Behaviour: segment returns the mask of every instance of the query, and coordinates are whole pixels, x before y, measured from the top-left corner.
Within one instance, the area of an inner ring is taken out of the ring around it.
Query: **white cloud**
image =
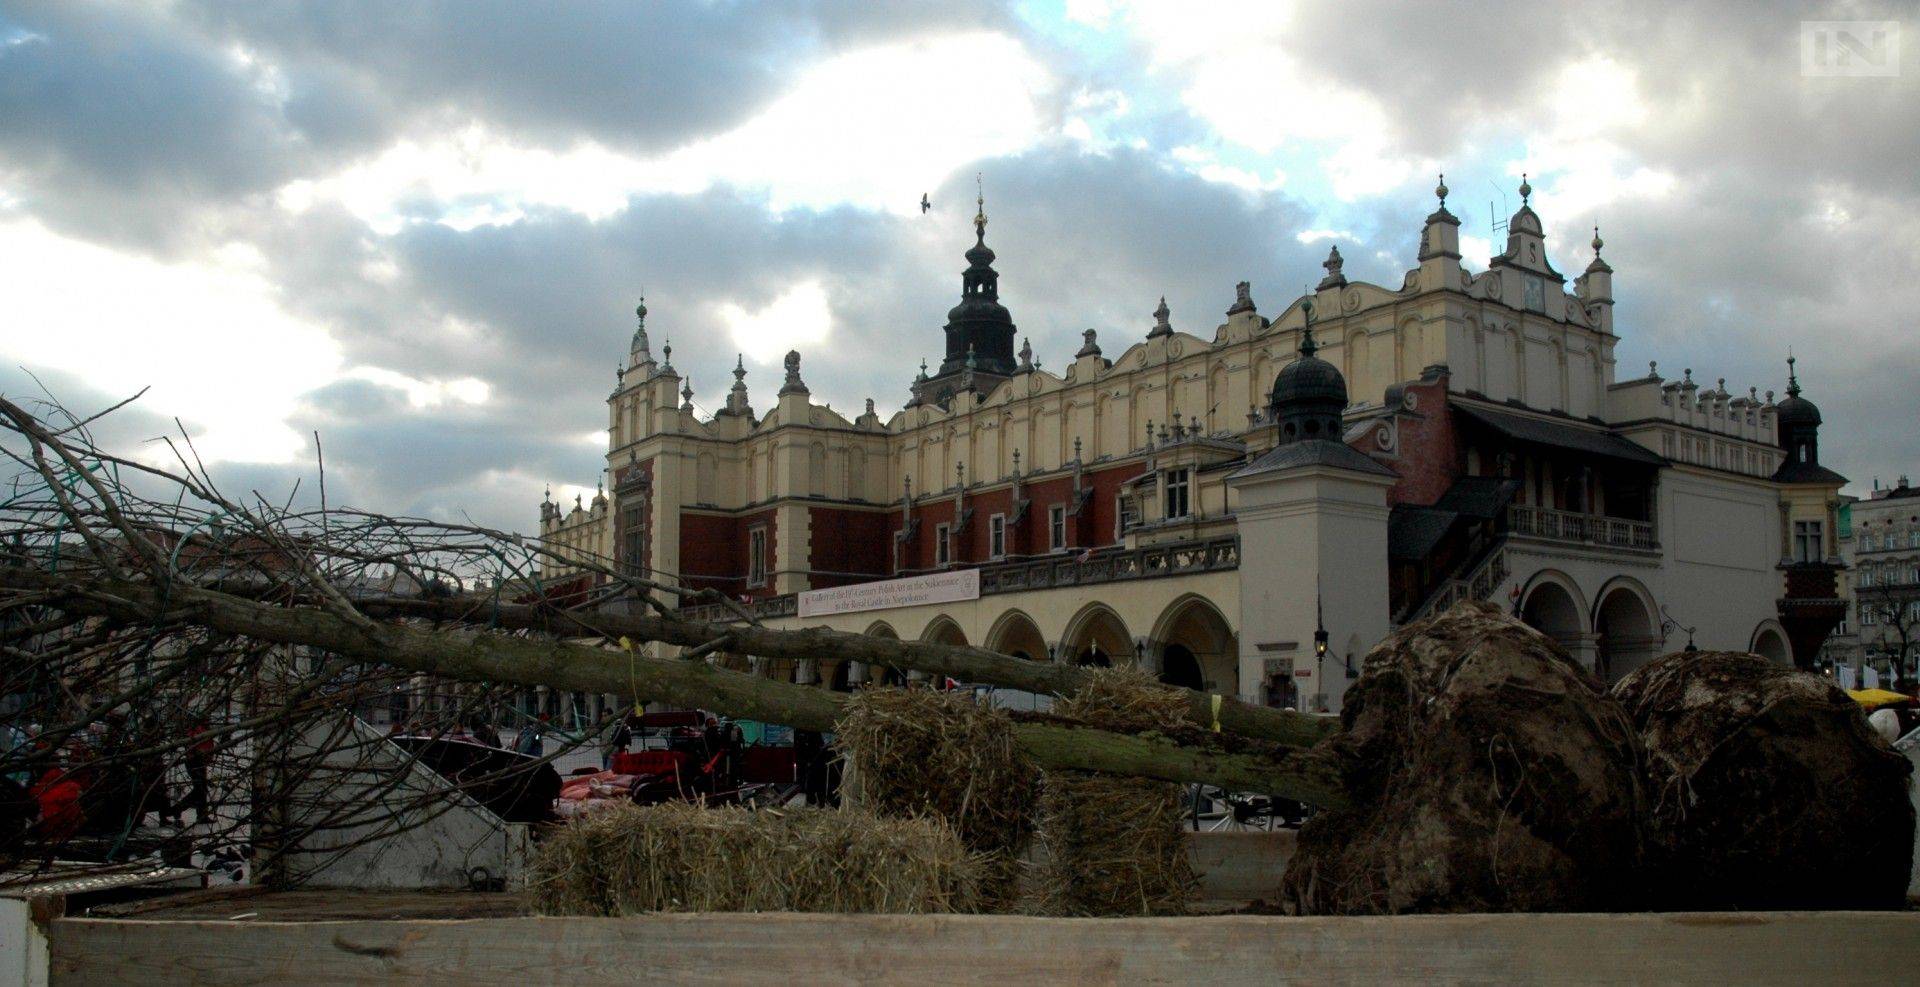
[[[826,291],[819,283],[810,281],[794,285],[759,310],[750,312],[740,305],[729,302],[716,306],[718,317],[742,353],[760,363],[778,363],[788,349],[803,349],[808,345],[823,342],[832,330],[832,312]]]
[[[307,439],[288,423],[304,394],[340,379],[364,379],[403,390],[415,407],[488,401],[490,386],[472,377],[430,382],[376,367],[344,367],[341,349],[324,328],[284,312],[259,251],[251,245],[232,243],[199,260],[164,263],[54,234],[32,218],[0,222],[0,267],[10,274],[8,330],[0,342],[0,356],[28,367],[65,371],[112,395],[129,395],[151,385],[140,406],[156,414],[177,416],[206,430],[193,433],[197,450],[208,461],[289,462],[302,453]],[[163,450],[150,449],[141,454],[163,456]]]
[[[512,222],[534,207],[559,207],[598,219],[618,210],[636,193],[693,193],[718,183],[766,191],[773,209],[851,205],[906,214],[917,208],[918,197],[967,161],[1015,153],[1040,139],[1045,128],[1040,101],[1054,81],[1015,39],[981,32],[886,45],[834,57],[808,70],[792,90],[736,129],[649,160],[588,143],[562,149],[513,145],[478,122],[431,139],[402,141],[373,159],[324,179],[291,183],[280,194],[281,205],[296,212],[322,200],[336,200],[386,233],[406,223],[410,203],[423,199],[435,206],[438,221],[458,229]],[[1105,98],[1088,107],[1124,113],[1124,104]]]
[[[440,381],[426,381],[384,368],[362,366],[353,368],[341,375],[346,378],[364,380],[403,391],[407,396],[410,405],[415,408],[437,407],[454,402],[471,405],[485,404],[491,397],[491,386],[484,381],[471,377]]]
[[[203,424],[209,430],[194,438],[204,458],[284,463],[303,448],[303,438],[286,423],[299,394],[329,382],[340,364],[340,350],[323,330],[287,315],[280,308],[251,248],[230,248],[203,262],[165,264],[59,236],[31,219],[0,223],[0,269],[7,269],[12,286],[5,356],[30,368],[47,367],[81,376],[101,391],[129,395],[152,384],[142,407]]]

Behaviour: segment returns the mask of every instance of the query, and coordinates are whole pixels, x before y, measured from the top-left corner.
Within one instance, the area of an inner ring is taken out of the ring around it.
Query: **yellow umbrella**
[[[1861,705],[1870,710],[1885,706],[1911,702],[1913,697],[1896,692],[1878,688],[1861,690],[1849,690],[1848,695]]]

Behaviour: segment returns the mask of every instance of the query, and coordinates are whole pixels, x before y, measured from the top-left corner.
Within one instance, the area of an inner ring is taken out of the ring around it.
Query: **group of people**
[[[43,731],[35,725],[7,724],[4,737],[4,773],[0,775],[0,839],[29,839],[58,846],[81,836],[117,837],[117,845],[152,821],[159,825],[185,828],[189,811],[196,825],[210,820],[210,777],[218,744],[215,732],[204,718],[177,721],[161,714],[136,715],[116,709],[78,732]]]

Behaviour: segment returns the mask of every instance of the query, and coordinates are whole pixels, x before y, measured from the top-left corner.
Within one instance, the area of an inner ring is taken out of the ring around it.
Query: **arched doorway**
[[[1162,615],[1152,635],[1154,641],[1161,642],[1160,679],[1167,684],[1228,695],[1238,694],[1238,646],[1236,636],[1220,611],[1211,601],[1199,596],[1189,595],[1173,602]]]
[[[1751,652],[1771,662],[1784,665],[1792,665],[1790,651],[1782,633],[1775,627],[1763,623],[1756,632],[1750,647]]]
[[[1605,591],[1595,617],[1595,630],[1598,637],[1598,656],[1596,674],[1609,685],[1651,660],[1662,642],[1652,611],[1642,596],[1629,586],[1621,585]]]
[[[1010,610],[998,619],[988,633],[985,646],[989,650],[1027,660],[1045,660],[1046,650],[1045,640],[1036,623],[1024,611]]]
[[[1182,644],[1167,644],[1162,651],[1162,666],[1159,678],[1163,684],[1195,690],[1206,690],[1206,685],[1198,659],[1190,649]]]
[[[1118,664],[1131,664],[1134,660],[1134,645],[1125,625],[1111,609],[1101,604],[1093,604],[1086,608],[1070,622],[1063,640],[1062,654],[1077,664],[1086,666],[1109,667]]]
[[[958,624],[950,617],[942,615],[931,622],[921,636],[923,642],[962,647],[969,645],[965,634]],[[909,682],[928,682],[935,688],[945,687],[945,680],[917,670],[909,670],[906,677]]]
[[[1555,580],[1536,578],[1537,580],[1524,599],[1521,610],[1522,621],[1550,637],[1570,651],[1575,651],[1586,631],[1583,609],[1568,586]]]
[[[897,670],[885,666],[875,667],[863,662],[850,662],[848,680],[850,688],[861,686],[905,685],[905,676]],[[896,640],[900,637],[895,630],[883,620],[868,627],[865,633],[869,636]]]

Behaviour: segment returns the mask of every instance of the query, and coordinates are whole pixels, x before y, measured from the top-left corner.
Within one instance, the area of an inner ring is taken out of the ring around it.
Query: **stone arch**
[[[1578,654],[1588,635],[1587,606],[1578,586],[1570,577],[1556,570],[1542,570],[1529,578],[1523,588],[1520,614],[1523,622],[1549,636],[1569,651]]]
[[[1047,660],[1045,640],[1036,622],[1024,611],[1013,609],[1005,612],[996,620],[984,639],[985,647],[989,650],[1030,660],[1043,661]]]
[[[1363,393],[1371,387],[1370,358],[1370,339],[1364,327],[1355,327],[1346,333],[1343,340],[1342,362],[1346,364],[1345,373],[1346,378],[1357,392]],[[1360,385],[1360,381],[1368,381],[1366,385]]]
[[[865,451],[857,445],[848,448],[845,460],[846,466],[846,482],[845,487],[848,498],[852,500],[865,500],[867,493],[867,484],[866,480],[867,462]]]
[[[1597,639],[1596,674],[1605,682],[1612,683],[1655,657],[1664,642],[1657,607],[1643,585],[1629,577],[1616,577],[1601,588],[1593,614],[1593,626]]]
[[[949,616],[943,614],[934,618],[925,629],[919,639],[924,642],[944,644],[956,646],[965,646],[969,644],[964,631],[956,621]],[[930,678],[929,674],[918,670],[907,670],[905,677],[908,682],[925,682]]]
[[[815,442],[810,445],[808,452],[808,494],[814,496],[826,496],[827,453],[824,443]]]
[[[1160,678],[1164,683],[1227,695],[1238,695],[1239,688],[1237,635],[1214,602],[1196,594],[1187,594],[1170,603],[1156,622],[1151,637],[1160,652]]]
[[[716,457],[712,453],[701,452],[696,460],[696,503],[715,504],[718,490],[718,465]]]
[[[1096,601],[1085,606],[1069,621],[1061,639],[1061,658],[1078,664],[1107,666],[1117,664],[1132,664],[1135,659],[1134,644],[1124,622],[1112,608]]]
[[[1776,620],[1769,619],[1759,622],[1750,640],[1749,652],[1764,658],[1773,663],[1784,665],[1792,665],[1791,654],[1784,631]]]
[[[923,642],[966,646],[968,642],[964,631],[952,617],[942,613],[931,620],[918,639]]]
[[[850,687],[862,685],[905,685],[905,675],[898,670],[888,667],[874,667],[862,662],[849,661],[848,683]],[[900,640],[897,632],[887,621],[875,621],[863,632],[869,636]]]

